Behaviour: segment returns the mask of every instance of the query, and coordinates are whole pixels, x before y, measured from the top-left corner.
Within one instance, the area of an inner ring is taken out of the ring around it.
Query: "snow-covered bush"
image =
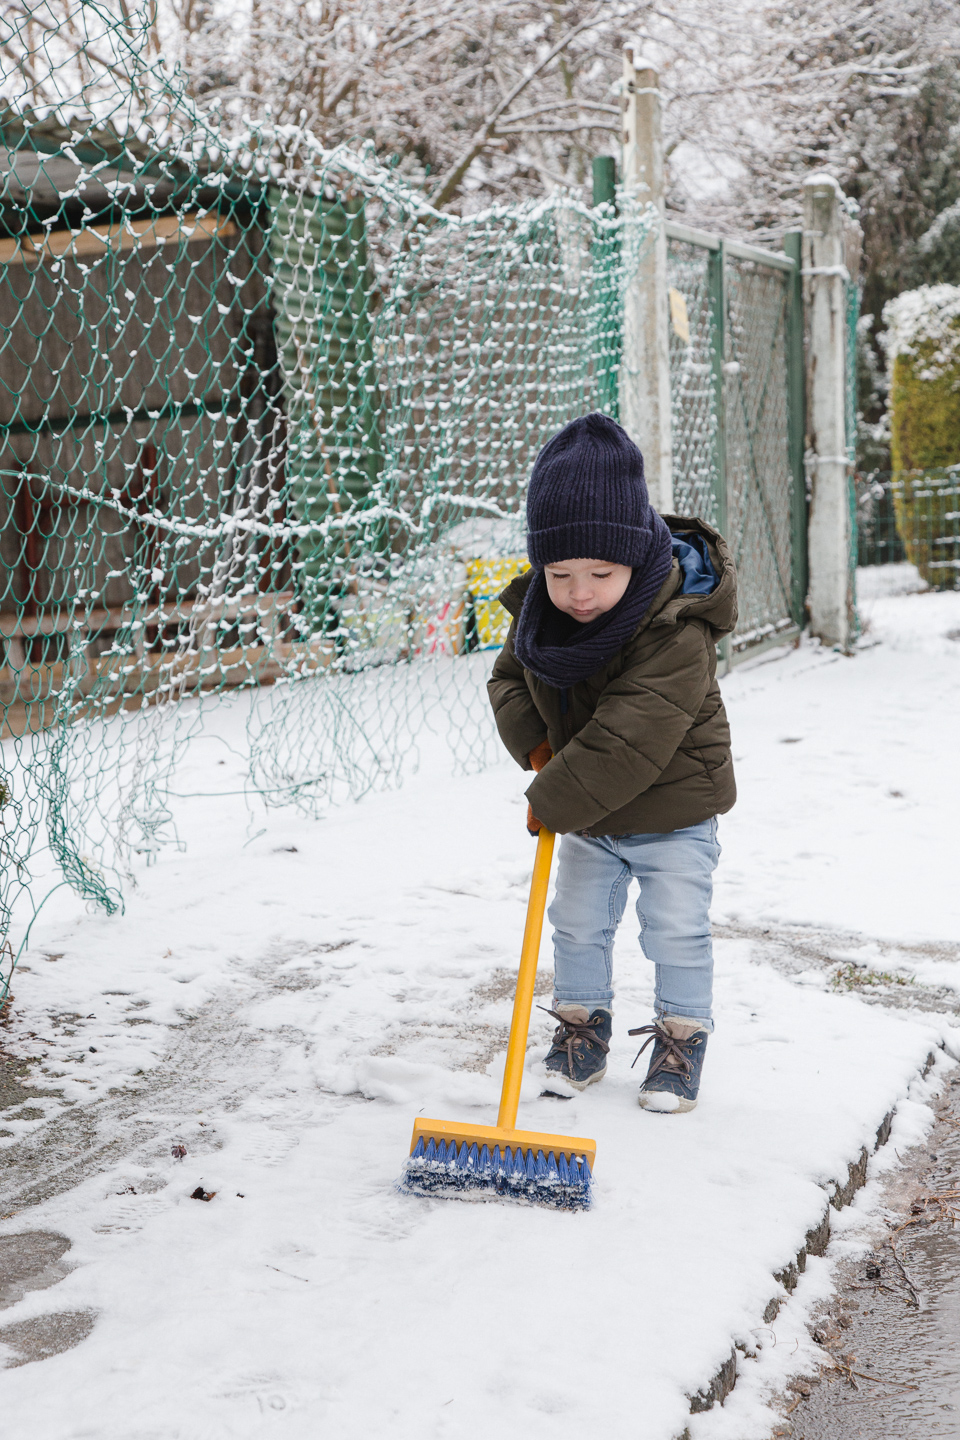
[[[960,462],[960,286],[938,283],[902,293],[884,307],[885,344],[892,373],[890,400],[893,468],[898,471],[941,467]]]
[[[897,525],[908,556],[930,584],[944,583],[942,557],[933,550],[943,526],[941,486],[927,483],[916,472],[938,471],[960,464],[960,286],[943,283],[904,292],[884,306],[883,317],[887,328],[884,338],[891,375],[889,404],[892,466],[899,475],[894,494]]]

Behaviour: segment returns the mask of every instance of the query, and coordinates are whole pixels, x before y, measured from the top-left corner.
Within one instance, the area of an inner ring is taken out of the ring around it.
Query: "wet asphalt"
[[[915,1440],[960,1437],[960,1079],[954,1077],[941,1107],[941,1116],[924,1149],[912,1153],[910,1166],[891,1181],[886,1199],[895,1212],[886,1237],[865,1260],[840,1266],[835,1301],[814,1332],[838,1369],[824,1368],[812,1384],[799,1385],[791,1427],[780,1431],[802,1440]]]
[[[905,1166],[889,1178],[883,1199],[889,1215],[871,1255],[837,1267],[835,1300],[818,1319],[813,1330],[826,1358],[818,1373],[796,1381],[780,1407],[784,1416],[772,1435],[797,1440],[960,1440],[960,1069],[952,1074],[937,1106],[938,1120],[926,1143],[904,1155]],[[915,983],[910,966],[919,959],[960,960],[960,944],[899,945],[894,943],[869,946],[864,937],[805,927],[727,927],[717,933],[753,941],[757,955],[787,974],[822,970],[831,989],[857,994],[867,1003],[943,1015],[960,1024],[960,996],[953,990]]]

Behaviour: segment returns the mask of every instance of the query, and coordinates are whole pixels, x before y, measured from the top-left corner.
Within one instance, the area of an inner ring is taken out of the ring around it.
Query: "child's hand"
[[[527,755],[533,770],[539,773],[552,757],[552,751],[548,740],[544,740]]]
[[[532,768],[535,772],[539,773],[552,757],[553,753],[548,740],[544,740],[527,755]],[[531,835],[537,836],[543,824],[533,814],[532,807],[528,804],[527,819],[527,830]]]

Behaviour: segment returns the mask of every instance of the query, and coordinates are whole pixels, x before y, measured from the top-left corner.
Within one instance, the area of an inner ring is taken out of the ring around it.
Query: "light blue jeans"
[[[612,952],[615,933],[624,913],[631,878],[641,883],[637,907],[642,951],[656,966],[655,1009],[658,1017],[670,1015],[695,1017],[712,1030],[712,983],[713,961],[709,911],[712,895],[712,877],[720,855],[716,816],[695,826],[666,833],[644,833],[591,837],[573,833],[565,835],[561,841],[555,896],[547,914],[554,928],[555,1002],[612,1006]]]

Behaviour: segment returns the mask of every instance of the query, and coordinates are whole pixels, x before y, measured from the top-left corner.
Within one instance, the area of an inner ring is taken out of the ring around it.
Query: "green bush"
[[[895,482],[893,492],[897,527],[909,560],[916,565],[923,580],[938,588],[956,588],[960,580],[960,538],[956,521],[960,468],[960,286],[941,284],[903,293],[885,307],[886,345],[893,372],[890,390],[891,454]]]

